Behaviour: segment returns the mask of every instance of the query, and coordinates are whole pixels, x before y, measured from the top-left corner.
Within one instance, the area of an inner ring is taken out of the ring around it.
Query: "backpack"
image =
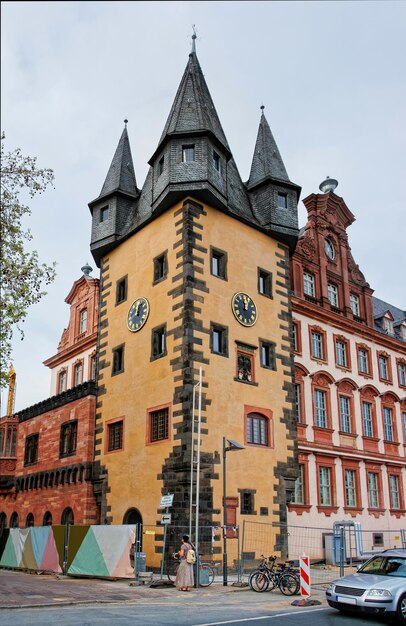
[[[195,550],[190,547],[189,546],[186,556],[186,562],[190,564],[195,564],[196,560]]]

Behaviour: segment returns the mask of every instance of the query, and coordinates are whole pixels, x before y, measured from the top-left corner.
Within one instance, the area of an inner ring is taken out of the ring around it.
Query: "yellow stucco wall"
[[[270,448],[247,445],[245,450],[229,453],[227,457],[227,496],[239,496],[238,489],[255,489],[255,516],[237,516],[237,524],[245,518],[254,521],[272,521],[272,511],[278,508],[274,501],[274,466],[293,454],[288,448],[286,425],[280,422],[284,409],[290,409],[283,386],[289,379],[284,372],[287,368],[277,358],[277,372],[260,367],[259,338],[275,342],[277,355],[281,353],[281,345],[287,346],[287,331],[279,327],[288,325],[278,317],[282,310],[287,313],[287,290],[277,285],[278,262],[283,251],[278,243],[266,235],[213,208],[205,206],[203,215],[196,219],[202,239],[197,243],[208,251],[196,251],[196,256],[204,261],[195,265],[204,271],[195,275],[205,282],[209,292],[195,291],[205,301],[197,304],[202,310],[196,317],[202,320],[204,329],[208,331],[212,322],[228,327],[229,358],[210,353],[210,332],[193,331],[202,341],[202,346],[194,346],[202,351],[209,364],[203,364],[204,395],[211,403],[203,413],[208,434],[202,435],[202,451],[221,455],[223,435],[245,444],[244,404],[273,412],[272,426],[274,446]],[[151,329],[165,323],[169,332],[180,324],[176,319],[181,309],[173,311],[172,307],[183,300],[181,294],[175,298],[167,293],[181,282],[171,280],[183,270],[177,267],[183,258],[177,256],[182,248],[179,235],[182,201],[136,233],[111,252],[105,260],[108,289],[102,292],[107,305],[101,318],[108,320],[105,352],[110,365],[102,370],[99,384],[105,385],[105,393],[101,396],[98,423],[104,425],[97,457],[108,470],[108,484],[110,488],[107,498],[113,523],[121,523],[127,509],[134,506],[142,513],[144,524],[155,524],[162,486],[157,477],[176,442],[173,427],[182,417],[172,418],[169,441],[147,445],[147,409],[165,404],[172,404],[175,384],[174,377],[181,374],[172,370],[171,360],[179,357],[182,340],[167,336],[167,355],[151,362]],[[255,347],[255,379],[257,386],[236,382],[236,340]],[[258,321],[248,329],[237,322],[231,310],[231,298],[238,291],[248,292],[258,307]],[[140,332],[130,333],[126,320],[129,307],[140,296],[146,297],[150,304],[149,318]],[[124,417],[124,450],[105,454],[106,421]],[[223,250],[228,254],[227,281],[210,275],[210,246]],[[153,258],[166,250],[168,254],[169,276],[164,280],[153,286]],[[258,293],[258,266],[273,273],[273,300]],[[125,372],[111,377],[112,348],[125,343]],[[221,464],[214,466],[220,478],[212,481],[214,509],[222,510]],[[126,302],[116,305],[116,281],[128,273],[128,297]],[[260,507],[268,507],[269,516],[259,516]],[[277,295],[280,288],[286,295]],[[194,361],[197,370],[201,363]]]

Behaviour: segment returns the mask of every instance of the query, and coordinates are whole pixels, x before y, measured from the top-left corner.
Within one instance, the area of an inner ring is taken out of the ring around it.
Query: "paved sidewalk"
[[[42,574],[0,569],[0,609],[20,608],[62,605],[104,603],[129,603],[167,598],[175,599],[184,594],[172,586],[162,586],[152,587],[148,585],[132,586],[130,580],[110,580],[66,577],[53,574]],[[212,601],[221,603],[221,598],[230,593],[238,593],[242,600],[245,593],[254,594],[248,587],[232,586],[232,580],[225,588],[220,580],[208,587],[192,590],[193,596],[200,597],[210,595]],[[275,609],[289,609],[293,600],[300,599],[300,596],[283,596],[280,591],[266,593],[267,601],[273,603]],[[324,590],[312,590],[312,599],[316,599],[326,605]],[[155,576],[154,580],[159,580],[159,576]]]

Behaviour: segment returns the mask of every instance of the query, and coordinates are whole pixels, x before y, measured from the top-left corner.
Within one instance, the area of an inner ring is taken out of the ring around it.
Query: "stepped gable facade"
[[[63,332],[56,355],[44,362],[51,370],[51,396],[42,402],[12,414],[0,418],[0,528],[69,523],[83,524],[98,523],[100,519],[97,491],[99,468],[94,462],[94,419],[96,407],[96,354],[99,281],[89,276],[90,267],[86,265],[82,269],[85,273],[73,286],[65,301],[71,306],[69,326]]]

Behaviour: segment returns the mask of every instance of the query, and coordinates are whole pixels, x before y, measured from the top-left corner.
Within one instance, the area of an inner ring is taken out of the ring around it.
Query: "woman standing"
[[[191,544],[189,542],[189,538],[186,534],[182,538],[182,544],[178,554],[180,558],[180,564],[177,572],[176,579],[175,583],[178,590],[185,591],[190,591],[194,584],[194,580],[193,565],[187,562],[187,554],[188,550],[193,549]]]

